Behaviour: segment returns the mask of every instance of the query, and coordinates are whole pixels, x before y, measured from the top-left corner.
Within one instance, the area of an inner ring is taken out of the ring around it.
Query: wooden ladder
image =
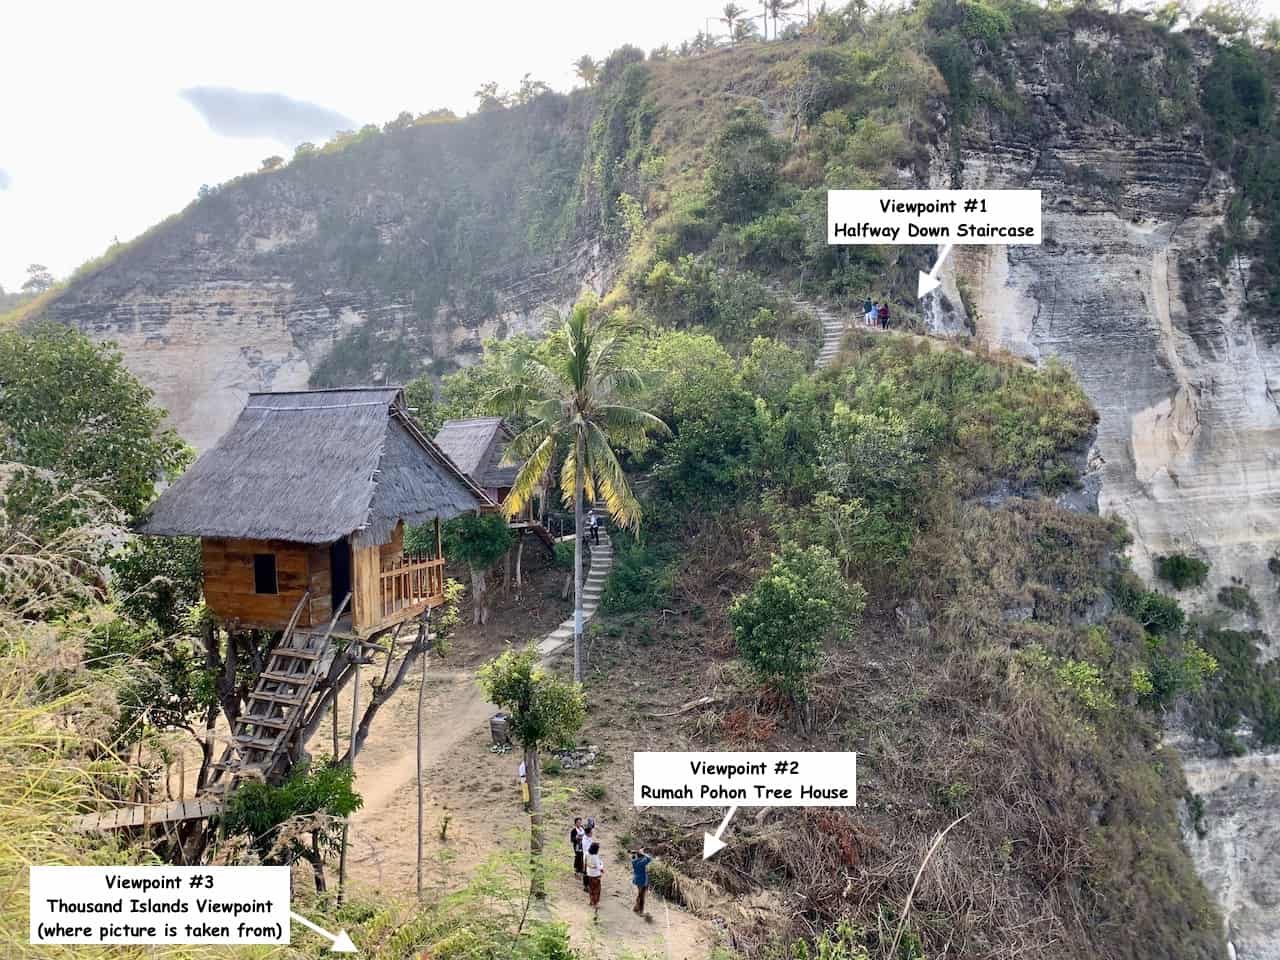
[[[268,654],[267,663],[235,724],[230,752],[211,766],[212,773],[203,795],[226,796],[245,779],[266,779],[282,754],[286,751],[306,712],[306,707],[317,682],[328,670],[332,660],[331,636],[350,599],[349,594],[336,611],[324,633],[296,629],[296,624],[310,597],[304,593],[279,642]]]

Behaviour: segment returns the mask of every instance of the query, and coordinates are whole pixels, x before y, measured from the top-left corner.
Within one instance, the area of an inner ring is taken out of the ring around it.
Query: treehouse
[[[519,470],[519,464],[503,465],[503,458],[508,444],[515,436],[503,419],[498,417],[477,417],[446,421],[436,435],[435,442],[460,470],[464,473],[496,503],[501,504],[509,493]]]
[[[496,504],[504,504],[523,463],[504,464],[507,447],[515,435],[501,417],[476,417],[446,421],[436,434],[435,442],[461,471]],[[551,547],[555,541],[536,515],[533,497],[529,502],[518,516],[510,518],[509,525],[519,536],[530,530]],[[545,485],[540,484],[534,495],[540,503],[545,497]]]
[[[351,388],[318,391],[252,394],[231,429],[156,500],[140,523],[142,535],[200,537],[202,548],[205,601],[211,609],[230,625],[283,631],[298,608],[298,627],[325,625],[349,594],[351,598],[337,631],[367,637],[444,602],[444,558],[440,549],[439,524],[461,514],[494,508],[494,503],[413,423],[399,388]],[[434,535],[424,555],[405,555],[405,529],[434,523]]]

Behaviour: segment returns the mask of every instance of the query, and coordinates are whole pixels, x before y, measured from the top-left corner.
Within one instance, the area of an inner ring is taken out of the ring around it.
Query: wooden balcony
[[[356,558],[350,626],[340,623],[340,630],[349,629],[359,636],[365,637],[410,618],[444,602],[444,559],[430,559],[397,553],[379,557],[379,547],[359,552]]]
[[[405,617],[397,616],[407,610],[418,611],[443,602],[444,594],[444,559],[427,559],[402,555],[385,564],[379,577],[379,606],[381,623],[394,622]]]

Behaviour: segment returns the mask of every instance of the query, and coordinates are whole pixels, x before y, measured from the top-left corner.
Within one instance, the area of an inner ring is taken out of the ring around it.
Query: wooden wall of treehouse
[[[398,559],[403,553],[404,526],[403,522],[397,524],[391,539],[383,545],[352,550],[352,597],[351,601],[353,625],[357,631],[370,629],[382,620],[381,596],[381,574],[384,567]]]
[[[332,615],[330,545],[312,545],[275,540],[205,538],[202,542],[205,599],[210,609],[225,620],[238,620],[243,626],[270,629],[284,629],[303,594],[310,590],[310,599],[299,620],[301,626],[325,625]]]

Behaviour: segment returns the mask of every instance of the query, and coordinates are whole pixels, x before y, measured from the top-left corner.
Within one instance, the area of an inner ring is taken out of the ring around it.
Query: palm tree
[[[778,35],[778,19],[790,19],[791,15],[789,11],[798,5],[799,0],[765,0],[766,11],[773,21],[773,29],[775,40]]]
[[[592,86],[598,77],[599,65],[589,54],[584,54],[573,64],[577,76],[582,80],[585,86]]]
[[[618,332],[604,319],[592,321],[590,305],[580,303],[565,317],[554,311],[548,316],[558,356],[547,364],[532,358],[526,362],[533,398],[525,408],[534,421],[508,444],[508,460],[524,460],[503,507],[508,518],[517,515],[526,505],[557,454],[563,455],[559,484],[564,502],[573,504],[575,516],[574,599],[574,680],[582,680],[581,639],[583,629],[582,568],[584,498],[593,502],[602,497],[615,523],[624,528],[638,529],[642,510],[613,451],[614,443],[639,448],[650,433],[669,435],[669,429],[658,417],[620,402],[636,395],[643,386],[639,373],[620,364]],[[520,401],[526,387],[518,386],[497,389],[488,401],[495,409],[508,410]]]
[[[741,8],[736,3],[728,2],[722,9],[722,17],[718,18],[721,22],[726,23],[731,42],[736,42],[736,36],[735,25],[746,12],[745,8]]]

